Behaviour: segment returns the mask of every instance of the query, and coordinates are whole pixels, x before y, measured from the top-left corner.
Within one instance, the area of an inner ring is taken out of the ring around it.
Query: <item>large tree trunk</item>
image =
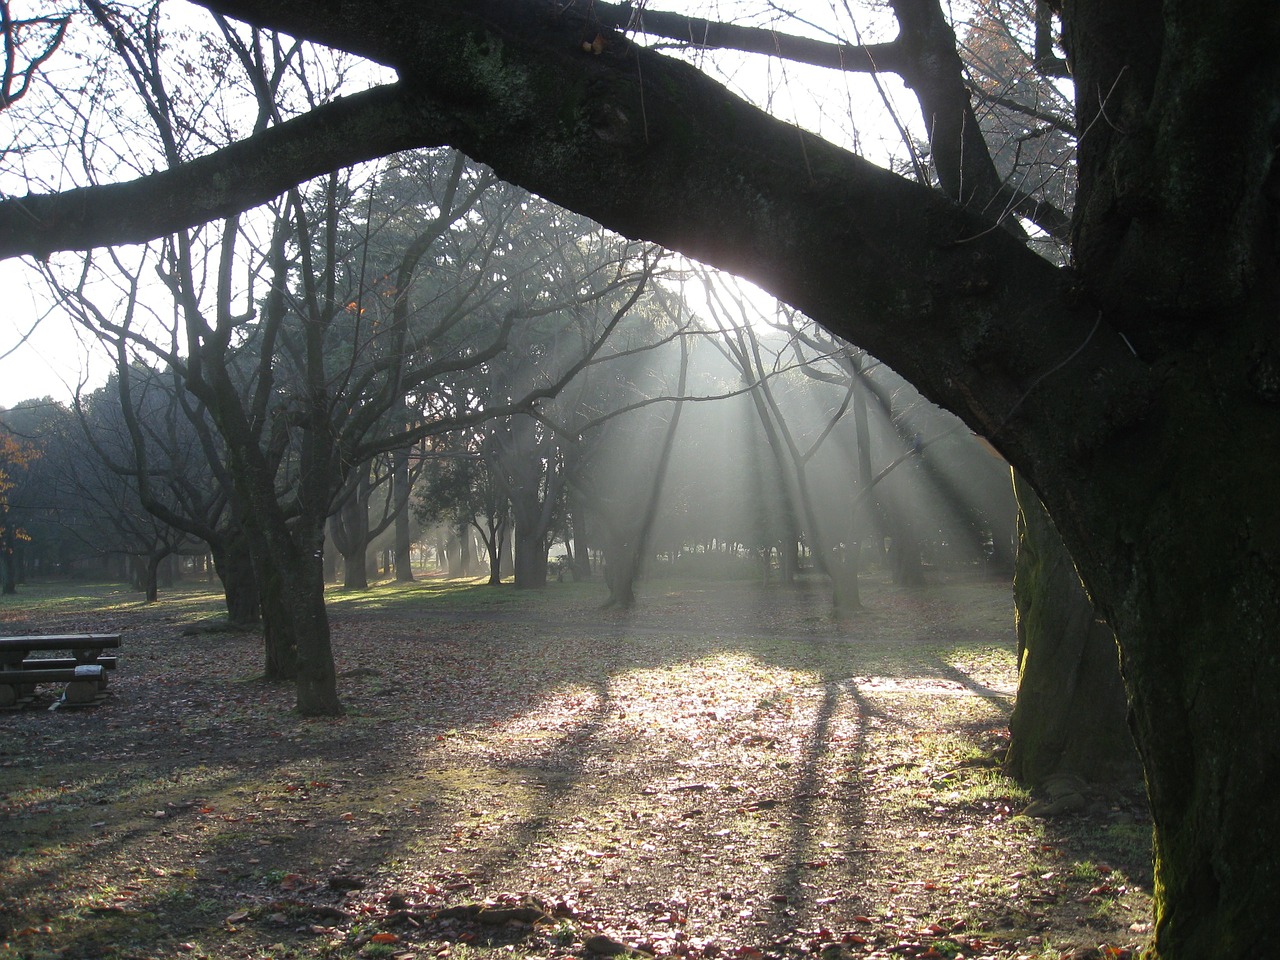
[[[15,559],[12,551],[8,549],[0,549],[0,595],[16,595]]]
[[[243,528],[251,546],[262,602],[265,645],[265,677],[268,681],[294,679],[296,690],[296,708],[303,716],[338,716],[344,713],[337,694],[329,628],[324,602],[324,555],[326,516],[331,493],[322,482],[325,473],[318,471],[302,489],[300,517],[287,518],[276,494],[273,470],[252,441],[246,443],[233,427],[244,427],[244,421],[234,418],[226,429],[230,467],[243,508]],[[234,393],[234,385],[224,380],[219,390]],[[224,402],[224,410],[235,410],[234,400]]]
[[[161,557],[154,554],[146,555],[132,555],[129,559],[131,570],[131,583],[134,588],[142,592],[146,603],[155,603],[158,599],[158,570]]]
[[[443,566],[448,577],[452,579],[461,578],[464,574],[464,569],[461,560],[461,546],[455,531],[451,530],[444,538],[443,547],[440,552],[444,562]]]
[[[547,535],[537,524],[523,523],[517,520],[514,530],[514,586],[518,589],[543,589],[547,583],[547,556],[548,552]]]
[[[331,717],[342,715],[344,711],[336,693],[336,677],[331,645],[330,631],[324,600],[323,564],[318,554],[303,554],[289,559],[282,571],[282,580],[285,584],[287,609],[294,625],[297,640],[298,666],[296,680],[296,710],[303,716]]]
[[[414,580],[412,565],[412,547],[409,502],[410,490],[408,453],[401,450],[394,453],[394,474],[392,484],[392,491],[395,498],[394,557],[395,579],[399,582],[410,582]]]
[[[155,603],[158,599],[159,573],[160,566],[165,556],[152,553],[140,561],[141,574],[144,582],[145,603]]]
[[[1067,36],[1079,87],[1081,194],[1076,206],[1074,257],[1088,294],[1156,374],[1155,388],[1133,429],[1090,444],[1091,431],[1079,425],[1070,438],[1077,471],[1040,471],[1035,481],[1093,597],[1120,639],[1135,738],[1143,760],[1155,829],[1156,947],[1163,960],[1260,956],[1273,952],[1272,915],[1280,897],[1280,752],[1274,728],[1280,707],[1280,497],[1280,344],[1276,323],[1280,301],[1276,147],[1280,97],[1280,19],[1273,4],[1232,3],[1213,10],[1214,28],[1207,31],[1204,8],[1146,3],[1141,17],[1112,5],[1080,5]]]
[[[1127,702],[1113,630],[1098,619],[1058,534],[1038,498],[1021,482],[1016,482],[1019,504],[1019,543],[1014,581],[1019,658],[1018,696],[1010,723],[1012,738],[1005,764],[1006,772],[1034,788],[1062,778],[1097,783],[1135,782],[1140,774],[1139,760],[1127,724]]]
[[[1180,385],[1169,400],[1182,410],[1129,449],[1108,458],[1110,507],[1097,511],[1095,523],[1068,525],[1075,518],[1062,502],[1056,518],[1090,589],[1121,640],[1121,662],[1130,695],[1132,729],[1144,765],[1155,832],[1156,944],[1163,960],[1260,956],[1270,952],[1267,917],[1280,900],[1280,817],[1280,753],[1275,732],[1280,676],[1275,634],[1280,617],[1280,513],[1275,499],[1256,492],[1280,489],[1276,458],[1240,457],[1237,437],[1265,438],[1265,449],[1280,450],[1280,432],[1259,422],[1270,413],[1259,407],[1241,409],[1239,393],[1216,384],[1211,391]],[[1118,495],[1118,484],[1130,485],[1134,493]],[[1187,448],[1187,436],[1196,437],[1199,449]],[[1235,392],[1235,403],[1220,402]]]
[[[541,427],[534,418],[521,414],[509,419],[505,433],[497,435],[498,458],[509,503],[514,531],[514,584],[517,589],[540,589],[546,586],[552,509],[563,487],[565,473],[555,465],[554,447],[541,432]]]
[[[586,520],[584,512],[579,512],[574,515],[573,524],[573,577],[575,581],[583,582],[590,581],[593,576],[592,565],[586,530]]]
[[[457,535],[459,576],[470,577],[474,573],[473,552],[473,543],[469,526],[465,523],[461,523],[458,528]]]
[[[286,599],[286,584],[276,564],[271,560],[255,555],[255,571],[260,591],[264,641],[264,679],[270,683],[296,680],[298,669],[298,647],[296,630]]]
[[[565,544],[570,550],[574,581],[588,582],[592,577],[591,561],[587,533],[587,512],[585,506],[585,500],[574,486],[568,486],[565,493],[571,543]]]
[[[502,579],[502,559],[507,533],[507,524],[502,521],[491,526],[488,536],[484,538],[489,560],[489,574],[488,585],[495,586],[501,585]]]
[[[340,716],[344,712],[337,695],[329,626],[324,602],[323,519],[316,519],[314,530],[288,529],[282,524],[273,524],[265,535],[255,537],[261,552],[254,552],[262,598],[266,652],[265,680],[273,681],[291,679],[296,683],[296,711],[305,716]]]
[[[410,501],[411,488],[409,454],[408,449],[397,449],[392,454],[392,492],[395,513],[394,530],[394,558],[395,578],[397,582],[411,582],[414,578],[412,567]],[[402,395],[395,405],[394,415],[399,423],[407,428],[411,424],[406,401]]]
[[[890,502],[888,524],[891,537],[888,554],[892,579],[895,584],[906,587],[919,587],[925,585],[925,580],[921,560],[921,548],[911,519],[902,512],[904,508],[898,501]]]
[[[357,553],[353,552],[343,556],[343,588],[347,590],[367,590],[369,585],[369,579],[368,558],[366,552],[362,550]]]
[[[635,547],[622,535],[616,534],[610,538],[605,558],[604,579],[610,595],[603,606],[624,610],[632,610],[636,605],[635,585],[639,575],[637,567],[638,557]]]
[[[362,475],[351,494],[342,504],[330,525],[334,540],[343,558],[343,587],[348,590],[367,590],[369,583],[369,567],[368,477],[369,466],[365,465],[360,468]]]
[[[832,557],[827,564],[832,586],[833,610],[837,617],[846,617],[863,609],[861,599],[859,580],[859,560],[860,544],[856,540],[846,548],[844,558]]]
[[[237,626],[252,627],[261,622],[261,601],[251,553],[247,539],[241,532],[231,533],[209,544],[214,568],[223,588],[229,622]]]

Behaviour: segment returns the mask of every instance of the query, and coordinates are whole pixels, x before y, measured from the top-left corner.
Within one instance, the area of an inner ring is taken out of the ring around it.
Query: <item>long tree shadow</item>
[[[628,618],[599,616],[585,601],[550,619],[517,606],[437,616],[407,603],[390,612],[345,611],[334,622],[347,719],[304,723],[288,714],[291,690],[246,686],[241,678],[259,658],[252,639],[219,640],[216,669],[166,634],[136,643],[108,710],[51,731],[23,718],[32,738],[11,756],[29,773],[71,769],[91,741],[98,756],[120,756],[118,791],[150,776],[146,802],[159,812],[201,801],[126,831],[104,816],[111,838],[95,847],[93,820],[66,822],[60,852],[2,894],[10,904],[34,896],[42,879],[63,884],[45,911],[51,916],[86,916],[72,889],[90,851],[107,872],[131,856],[165,864],[128,898],[138,909],[170,917],[162,937],[211,937],[247,904],[247,917],[233,923],[240,946],[294,935],[297,925],[326,929],[393,914],[387,903],[403,903],[419,916],[452,903],[524,892],[563,904],[572,922],[625,934],[634,942],[731,936],[744,943],[814,934],[871,908],[865,888],[867,723],[891,720],[848,678],[916,658],[861,646],[825,616],[821,597],[805,603],[738,587],[724,591],[739,605],[720,618],[704,610],[713,591],[700,589],[650,601],[652,611]],[[21,873],[28,848],[6,844],[7,875]],[[59,830],[53,811],[33,815],[35,830]],[[179,909],[194,889],[204,908]]]

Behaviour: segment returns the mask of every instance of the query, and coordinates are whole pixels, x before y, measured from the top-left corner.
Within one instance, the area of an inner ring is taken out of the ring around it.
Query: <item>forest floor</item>
[[[1009,585],[940,576],[931,587],[908,591],[865,578],[863,614],[837,623],[820,591],[742,583],[644,582],[636,612],[602,612],[599,584],[555,584],[537,593],[433,580],[332,597],[330,610],[345,718],[307,721],[292,713],[292,688],[261,682],[261,637],[216,630],[217,599],[204,592],[168,592],[149,607],[127,593],[36,584],[0,604],[0,633],[122,631],[121,663],[100,706],[50,711],[54,688],[23,710],[0,713],[0,960],[189,958],[551,960],[625,954],[712,960],[911,958],[1127,957],[1149,937],[1150,828],[1140,790],[1113,792],[1069,816],[1045,821],[1020,814],[1032,798],[998,772],[1016,680]]]

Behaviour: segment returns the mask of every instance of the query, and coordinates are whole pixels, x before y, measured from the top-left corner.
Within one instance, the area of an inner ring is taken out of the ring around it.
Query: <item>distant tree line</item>
[[[264,675],[296,681],[301,712],[338,713],[324,582],[339,574],[347,589],[367,586],[375,552],[399,580],[412,579],[412,543],[428,537],[452,574],[469,573],[482,553],[491,583],[538,589],[547,583],[553,542],[560,567],[607,584],[609,604],[631,606],[637,582],[659,557],[680,571],[713,553],[749,574],[791,581],[807,566],[829,581],[837,610],[857,609],[859,568],[878,562],[904,585],[918,582],[925,557],[955,557],[1011,569],[1014,515],[1004,465],[872,357],[827,335],[793,312],[755,304],[727,285],[501,181],[488,169],[449,149],[399,153],[300,183],[259,207],[131,249],[110,248],[39,267],[62,307],[109,353],[115,369],[108,383],[67,403],[20,404],[3,419],[34,452],[8,502],[26,520],[10,537],[10,580],[115,557],[152,600],[173,557],[206,555],[225,591],[230,620],[264,630]],[[165,23],[92,4],[102,56],[129,69],[104,75],[101,100],[139,121],[131,130],[133,148],[172,168],[187,162],[226,125],[263,130],[285,111],[312,109],[346,87],[351,63],[302,45],[265,44],[260,33],[218,17],[221,44],[195,46],[181,63],[162,57]],[[121,158],[85,148],[67,154],[76,176],[102,179]],[[204,107],[184,95],[194,76],[207,76],[219,98]],[[687,289],[703,290],[696,311],[682,297]]]
[[[981,566],[1004,575],[1012,570],[1014,511],[1005,466],[881,364],[846,346],[797,360],[802,338],[815,335],[790,317],[780,324],[719,329],[701,318],[663,319],[666,329],[638,309],[614,344],[559,392],[528,412],[499,414],[374,453],[351,470],[356,479],[335,494],[325,519],[326,580],[359,590],[377,575],[413,579],[413,567],[399,561],[397,527],[405,528],[418,557],[433,556],[439,573],[536,588],[546,585],[550,559],[576,579],[605,579],[610,562],[618,564],[620,529],[636,524],[651,488],[664,430],[678,401],[685,404],[638,578],[646,568],[680,575],[752,577],[788,583],[806,569],[829,575],[834,558],[875,568],[909,586],[931,562]],[[239,573],[225,552],[239,512],[216,430],[198,417],[173,371],[135,361],[71,403],[36,398],[0,412],[5,448],[7,529],[22,532],[11,541],[13,581],[56,576],[127,578],[150,599],[178,567],[223,579],[230,618],[251,625],[260,619],[251,563]],[[805,460],[807,508],[797,503],[796,483],[787,475],[789,448],[760,416],[763,392],[769,391],[773,415],[817,451]],[[469,369],[436,384],[437,419],[461,417],[446,405],[459,397],[474,407],[480,394]],[[524,377],[529,350],[508,348],[482,372],[491,385]],[[749,384],[723,348],[729,336],[748,342],[765,365],[762,380]],[[680,341],[693,343],[686,388],[676,392]],[[864,455],[876,470],[850,486],[843,472]],[[860,377],[842,380],[831,371],[848,368],[849,355],[867,366]],[[405,462],[410,496],[395,496],[397,463]],[[285,456],[280,472],[292,477],[301,464]],[[515,567],[516,543],[535,560]],[[125,416],[121,384],[134,412]],[[423,410],[422,394],[404,400]]]

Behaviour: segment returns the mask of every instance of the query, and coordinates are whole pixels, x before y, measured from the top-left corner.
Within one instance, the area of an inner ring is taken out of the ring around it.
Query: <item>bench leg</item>
[[[0,708],[5,708],[14,706],[17,702],[19,697],[17,686],[12,684],[0,684]]]
[[[98,693],[98,680],[80,680],[68,682],[64,691],[63,700],[69,704],[85,704],[94,702]]]

